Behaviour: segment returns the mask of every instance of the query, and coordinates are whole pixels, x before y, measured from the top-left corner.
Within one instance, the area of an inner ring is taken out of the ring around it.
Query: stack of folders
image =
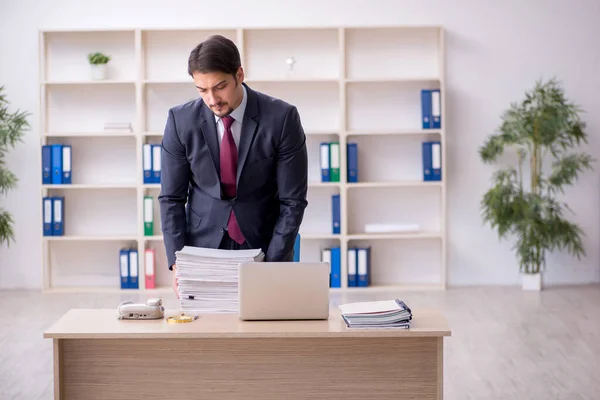
[[[143,164],[143,184],[159,184],[161,181],[161,166],[162,144],[148,144],[143,144],[142,160]]]
[[[321,182],[340,182],[341,178],[340,171],[340,143],[336,141],[334,142],[320,142],[320,154],[319,158],[321,174]],[[358,182],[358,145],[355,141],[347,144],[347,182]]]
[[[393,300],[373,301],[349,303],[340,305],[341,315],[348,328],[397,328],[406,329],[410,328],[412,317],[412,310],[401,300],[395,299]]]
[[[42,184],[72,184],[72,146],[67,144],[42,145]]]
[[[176,256],[178,287],[181,311],[191,313],[233,313],[238,312],[238,264],[245,262],[263,262],[265,256],[261,249],[237,250],[229,250],[205,248],[186,246],[181,250],[176,252]]]

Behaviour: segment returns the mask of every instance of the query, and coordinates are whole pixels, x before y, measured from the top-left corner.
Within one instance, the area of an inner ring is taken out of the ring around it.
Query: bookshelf
[[[240,50],[248,86],[297,105],[307,137],[309,161],[309,204],[302,227],[301,261],[320,261],[322,248],[339,245],[341,256],[341,287],[331,291],[366,291],[446,288],[446,162],[444,32],[441,26],[344,27],[149,29],[45,31],[39,32],[41,144],[67,144],[72,146],[72,184],[41,185],[42,196],[64,196],[64,236],[42,236],[43,290],[61,292],[117,292],[133,290],[120,288],[118,262],[120,248],[136,248],[139,253],[139,292],[172,292],[162,240],[158,200],[160,185],[142,183],[142,144],[160,144],[168,109],[199,96],[187,71],[187,59],[193,46],[216,32],[232,39]],[[347,249],[354,246],[371,246],[371,285],[367,287],[347,287]],[[422,129],[420,90],[441,89],[442,129]],[[319,152],[320,142],[340,142],[340,182],[321,182]],[[421,142],[434,139],[441,142],[442,181],[423,182]],[[111,56],[107,80],[93,81],[86,54],[99,50]],[[418,232],[366,233],[365,223],[419,223]],[[143,253],[148,247],[156,250],[156,289],[145,289]],[[358,143],[359,182],[347,182],[347,143]],[[154,197],[154,235],[144,237],[143,196]],[[340,194],[341,234],[331,234],[331,195]],[[105,122],[131,122],[132,132],[103,132]]]

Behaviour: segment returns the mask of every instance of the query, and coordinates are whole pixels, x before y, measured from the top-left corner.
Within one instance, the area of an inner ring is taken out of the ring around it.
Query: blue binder
[[[52,184],[52,145],[42,145],[42,184]]]
[[[328,142],[322,142],[320,145],[320,158],[321,180],[323,182],[330,182],[330,147]]]
[[[159,144],[153,144],[152,147],[152,183],[157,184],[161,182],[161,156],[162,146]]]
[[[422,129],[431,129],[433,125],[432,124],[431,107],[432,101],[432,97],[431,90],[427,89],[421,89],[421,99],[422,121]]]
[[[129,264],[128,289],[139,289],[139,258],[137,249],[129,249],[128,253],[129,255]]]
[[[358,269],[357,260],[357,248],[349,248],[348,251],[347,261],[348,271],[348,287],[357,287],[357,267]]]
[[[332,234],[340,234],[341,230],[340,199],[340,194],[332,195]]]
[[[441,143],[437,141],[422,142],[422,151],[423,173],[423,181],[440,181],[442,176],[441,165]]]
[[[153,183],[152,166],[152,144],[144,144],[143,147],[143,184],[149,184]]]
[[[52,219],[53,223],[52,234],[54,236],[64,236],[64,197],[58,196],[53,196],[52,199]]]
[[[358,152],[357,143],[347,143],[347,182],[358,182]]]
[[[53,236],[53,225],[54,221],[53,214],[53,201],[51,197],[44,197],[43,200],[42,212],[43,216],[43,236]]]
[[[62,145],[62,184],[72,184],[72,145]]]
[[[62,184],[63,173],[62,172],[62,158],[63,152],[61,144],[52,144],[52,153],[51,157],[52,161],[52,177],[51,184]]]
[[[293,261],[295,262],[299,262],[300,260],[300,249],[301,235],[298,233],[295,240],[293,254]]]
[[[431,90],[431,125],[433,129],[441,129],[441,94],[440,89]]]
[[[129,288],[129,249],[121,249],[119,256],[119,265],[120,275],[121,289],[125,289]]]
[[[341,288],[341,252],[340,247],[333,247],[330,249],[331,253],[331,264],[330,287],[335,288]]]
[[[362,287],[366,287],[370,285],[370,267],[371,259],[370,255],[371,251],[370,245],[366,247],[360,247],[356,249],[357,273],[357,286]]]

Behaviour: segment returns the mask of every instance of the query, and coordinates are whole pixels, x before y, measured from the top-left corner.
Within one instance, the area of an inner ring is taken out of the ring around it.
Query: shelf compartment
[[[383,233],[368,233],[364,227],[368,224],[394,224],[417,225],[416,231],[390,232],[383,234],[395,235],[399,236],[421,234],[421,232],[439,232],[441,224],[442,197],[438,187],[390,187],[386,188],[356,188],[348,192],[347,207],[348,217],[348,231],[350,235],[358,234],[381,235]]]
[[[418,81],[416,82],[397,82],[387,83],[377,82],[371,83],[359,82],[347,84],[347,126],[349,131],[373,132],[408,131],[422,131],[421,89],[435,89],[440,87],[439,83],[434,81]],[[445,120],[442,114],[442,125]]]
[[[297,107],[303,128],[305,132],[338,132],[340,127],[340,113],[339,84],[336,82],[315,82],[311,83],[283,82],[260,82],[262,83],[249,84],[249,87],[263,93],[283,100]]]
[[[107,65],[108,72],[107,81],[134,81],[137,69],[135,62],[135,33],[132,29],[125,31],[62,32],[44,32],[44,38],[46,61],[46,67],[43,71],[43,80],[49,82],[60,82],[64,81],[72,83],[81,82],[89,82],[91,78],[91,67],[88,60],[88,53],[102,52],[112,58]],[[93,83],[105,83],[100,80]]]
[[[148,30],[142,32],[142,40],[145,64],[144,62],[145,75],[143,79],[151,81],[163,81],[167,82],[178,81],[192,81],[188,73],[188,61],[191,51],[199,44],[210,36],[217,34],[224,36],[230,39],[239,46],[237,42],[237,31],[234,29],[198,30]]]
[[[64,240],[59,237],[47,236],[43,238],[68,241],[75,239],[81,240],[91,237],[100,237],[106,239],[117,236],[132,237],[137,237],[137,189],[118,189],[108,190],[100,189],[78,190],[48,189],[48,196],[64,196]]]
[[[48,112],[47,126],[45,127],[47,132],[76,133],[80,135],[87,132],[96,134],[104,131],[105,123],[120,122],[130,123],[133,130],[135,130],[136,112],[135,85],[131,84],[113,85],[81,84],[79,85],[61,85],[48,87],[46,91],[46,104]],[[105,132],[109,135],[114,132]]]
[[[347,183],[356,187],[395,185],[396,182],[403,186],[411,184],[418,186],[439,186],[440,182],[423,181],[423,167],[422,142],[440,139],[436,135],[426,136],[384,136],[373,138],[366,135],[348,138],[348,143],[356,143],[358,155],[358,183]],[[445,177],[444,170],[441,177]]]
[[[136,138],[128,137],[85,138],[81,137],[53,137],[47,139],[47,144],[63,144],[72,146],[72,161],[71,165],[72,183],[75,187],[88,188],[111,186],[116,187],[125,185],[135,187],[137,183]],[[70,185],[65,184],[53,186],[67,189]]]
[[[441,253],[442,249],[441,242],[435,240],[411,239],[401,240],[390,239],[386,240],[350,240],[347,248],[370,246],[370,286],[364,288],[360,287],[347,288],[355,290],[368,289],[375,290],[379,287],[390,287],[404,285],[440,285],[442,280],[440,275],[442,270],[441,266],[442,260]]]
[[[346,51],[346,64],[347,78],[353,80],[381,80],[420,79],[424,77],[435,79],[440,76],[440,29],[436,27],[383,27],[381,28],[358,28],[346,29],[345,33]]]
[[[245,30],[244,46],[246,78],[250,81],[255,80],[315,80],[338,79],[340,70],[340,50],[337,28],[327,28],[323,29],[251,29]],[[293,59],[293,69],[288,63],[288,59]]]
[[[137,240],[121,240],[107,241],[81,240],[75,245],[65,241],[55,241],[49,246],[50,274],[51,287],[55,290],[73,290],[70,288],[111,289],[120,289],[119,250],[123,248],[137,248]]]
[[[154,83],[145,85],[145,106],[146,110],[145,119],[145,131],[150,132],[157,132],[156,136],[163,135],[168,115],[169,108],[197,99],[199,96],[198,92],[192,81],[188,83]],[[151,137],[156,135],[147,135]]]

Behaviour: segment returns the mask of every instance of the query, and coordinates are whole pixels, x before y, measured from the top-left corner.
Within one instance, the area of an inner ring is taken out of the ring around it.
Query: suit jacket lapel
[[[242,129],[240,137],[240,142],[238,152],[237,183],[239,184],[241,174],[257,129],[258,114],[258,100],[256,94],[246,85],[247,95],[248,97],[242,125]]]
[[[213,163],[218,179],[220,176],[220,158],[218,140],[218,135],[214,115],[210,109],[204,104],[202,104],[202,116],[203,120],[201,123],[201,128],[205,141],[207,144]]]

